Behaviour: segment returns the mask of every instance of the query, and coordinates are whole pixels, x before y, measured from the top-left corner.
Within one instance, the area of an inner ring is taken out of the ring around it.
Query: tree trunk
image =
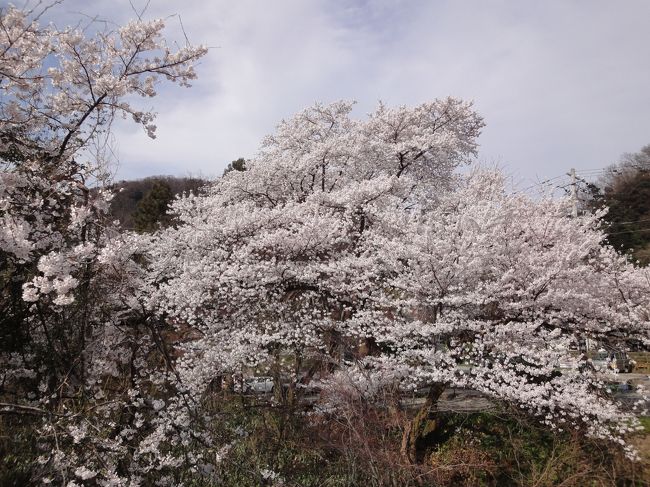
[[[427,448],[435,438],[435,434],[440,428],[441,424],[441,420],[436,417],[436,406],[439,399],[447,385],[443,383],[436,383],[431,386],[425,402],[412,420],[408,422],[403,433],[401,451],[402,456],[411,464],[422,462]]]

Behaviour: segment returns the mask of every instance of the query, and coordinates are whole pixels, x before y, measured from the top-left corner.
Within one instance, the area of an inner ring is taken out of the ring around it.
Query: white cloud
[[[413,104],[448,95],[473,99],[488,123],[481,141],[483,160],[497,160],[522,179],[553,177],[575,167],[602,167],[616,160],[622,152],[635,151],[650,141],[650,65],[648,59],[650,3],[643,0],[621,2],[599,1],[423,1],[249,1],[151,1],[150,17],[178,13],[191,40],[216,46],[198,69],[200,79],[191,91],[166,86],[154,101],[158,117],[159,137],[153,142],[131,127],[119,125],[118,136],[121,159],[120,176],[133,177],[154,174],[220,174],[230,159],[253,155],[263,135],[272,131],[277,121],[314,102],[345,98],[358,100],[358,114],[371,110],[379,98],[393,104]],[[120,22],[133,15],[127,0],[95,2],[93,12]],[[171,35],[182,39],[178,21],[170,18]],[[68,13],[92,8],[71,2],[66,6]]]

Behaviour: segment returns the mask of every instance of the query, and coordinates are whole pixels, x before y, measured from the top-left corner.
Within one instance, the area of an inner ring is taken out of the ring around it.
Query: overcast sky
[[[161,174],[218,176],[232,159],[254,156],[262,136],[273,131],[276,122],[317,101],[357,100],[355,115],[362,118],[381,100],[392,105],[412,105],[449,95],[472,100],[487,124],[480,139],[480,160],[490,163],[497,162],[523,186],[565,173],[571,167],[582,169],[600,168],[616,161],[623,152],[634,152],[650,142],[650,0],[584,1],[483,0],[379,1],[324,0],[320,1],[150,0],[148,18],[178,14],[191,41],[214,47],[198,68],[199,78],[192,89],[165,87],[158,98],[149,101],[158,113],[158,139],[150,140],[134,125],[119,125],[117,134],[120,162],[119,179]],[[67,1],[58,9],[57,23],[83,12],[122,22],[134,14],[127,0]],[[169,18],[170,37],[178,36],[178,18]],[[131,0],[138,9],[146,2]]]

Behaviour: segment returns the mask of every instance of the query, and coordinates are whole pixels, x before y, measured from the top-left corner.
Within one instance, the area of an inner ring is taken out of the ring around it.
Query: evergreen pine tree
[[[166,226],[169,222],[169,218],[166,214],[170,203],[173,198],[173,193],[169,184],[162,180],[156,180],[150,192],[149,190],[138,204],[134,217],[135,226],[135,230],[139,232],[152,232],[161,226]]]
[[[224,169],[223,175],[225,175],[230,172],[234,170],[235,171],[246,171],[246,162],[244,158],[239,158],[229,163],[225,170]]]

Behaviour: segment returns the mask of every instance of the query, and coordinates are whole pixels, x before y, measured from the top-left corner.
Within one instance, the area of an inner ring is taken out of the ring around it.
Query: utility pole
[[[569,175],[571,176],[571,188],[572,210],[572,214],[573,218],[577,218],[578,214],[577,199],[577,183],[576,172],[575,168],[571,168]]]

